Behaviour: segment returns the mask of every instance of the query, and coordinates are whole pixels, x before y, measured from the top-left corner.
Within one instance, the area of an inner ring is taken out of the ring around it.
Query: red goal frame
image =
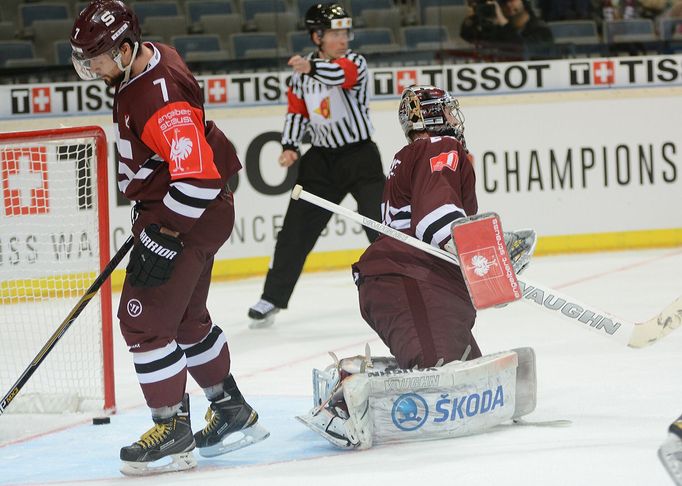
[[[108,155],[106,134],[100,126],[82,126],[62,128],[0,133],[0,144],[16,142],[21,143],[34,142],[38,144],[42,141],[66,141],[79,138],[91,138],[95,140],[95,153],[97,176],[97,204],[99,244],[99,271],[102,272],[110,260],[110,246],[108,180]],[[102,324],[102,364],[104,391],[104,410],[114,414],[116,408],[115,393],[113,349],[111,281],[107,279],[100,289],[100,300]]]

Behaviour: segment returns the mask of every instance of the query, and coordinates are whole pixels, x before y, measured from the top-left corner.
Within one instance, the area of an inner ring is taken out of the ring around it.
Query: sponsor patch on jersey
[[[200,140],[197,128],[193,122],[190,109],[175,109],[159,117],[159,127],[170,149],[168,153],[169,167],[172,177],[183,176],[202,173],[203,163],[200,147]]]
[[[458,151],[452,151],[445,153],[441,153],[438,155],[430,158],[431,173],[442,171],[445,167],[453,171],[456,171],[458,164],[459,160]]]

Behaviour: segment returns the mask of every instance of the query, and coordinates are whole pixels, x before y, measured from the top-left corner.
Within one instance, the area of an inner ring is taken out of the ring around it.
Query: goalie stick
[[[587,304],[578,301],[574,298],[542,284],[524,278],[518,280],[523,296],[522,301],[550,312],[554,315],[563,318],[611,339],[634,348],[645,347],[661,339],[678,327],[682,326],[682,296],[678,298],[656,316],[644,322],[627,321]],[[376,231],[412,246],[458,266],[459,262],[456,256],[420,240],[306,191],[299,185],[295,185],[291,195],[292,199],[301,199],[337,214],[344,216]]]
[[[72,309],[68,315],[48,340],[19,378],[5,395],[0,403],[0,415],[4,413],[7,407],[18,394],[38,368],[57,343],[91,300],[132,247],[134,241],[132,236],[130,236],[109,262],[103,270]]]

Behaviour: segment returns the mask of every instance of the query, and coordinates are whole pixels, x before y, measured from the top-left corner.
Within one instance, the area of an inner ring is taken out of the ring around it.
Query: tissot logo
[[[22,89],[11,89],[11,98],[12,114],[29,114],[31,113],[40,114],[52,113],[52,102],[51,89],[48,85]]]
[[[227,103],[228,98],[227,95],[227,79],[223,78],[218,78],[216,79],[209,79],[206,84],[207,84],[207,97],[208,103]]]
[[[51,101],[50,88],[46,86],[41,87],[34,87],[31,89],[32,93],[32,113],[51,113]]]
[[[26,114],[30,113],[30,109],[31,107],[30,103],[29,88],[23,89],[11,89],[11,100],[12,114]]]
[[[613,84],[615,81],[615,77],[614,62],[609,60],[607,61],[593,61],[593,81],[595,85]]]
[[[573,86],[579,86],[590,85],[590,62],[575,62],[569,64],[570,76],[570,84]]]
[[[393,76],[394,76],[392,71],[377,71],[373,73],[374,89],[374,95],[389,95],[393,94]]]
[[[402,94],[404,89],[417,83],[417,70],[398,70],[396,73],[396,94]]]

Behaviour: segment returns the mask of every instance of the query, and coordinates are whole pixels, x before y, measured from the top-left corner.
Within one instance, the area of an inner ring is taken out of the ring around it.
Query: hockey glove
[[[149,224],[141,233],[132,250],[130,260],[126,270],[129,278],[130,284],[135,287],[155,287],[163,284],[168,281],[172,273],[176,259],[182,253],[183,245],[179,238],[160,232],[160,227],[155,224]]]
[[[515,272],[518,276],[529,264],[534,251],[537,241],[537,236],[534,230],[530,229],[524,229],[511,232],[504,232],[505,244]]]

